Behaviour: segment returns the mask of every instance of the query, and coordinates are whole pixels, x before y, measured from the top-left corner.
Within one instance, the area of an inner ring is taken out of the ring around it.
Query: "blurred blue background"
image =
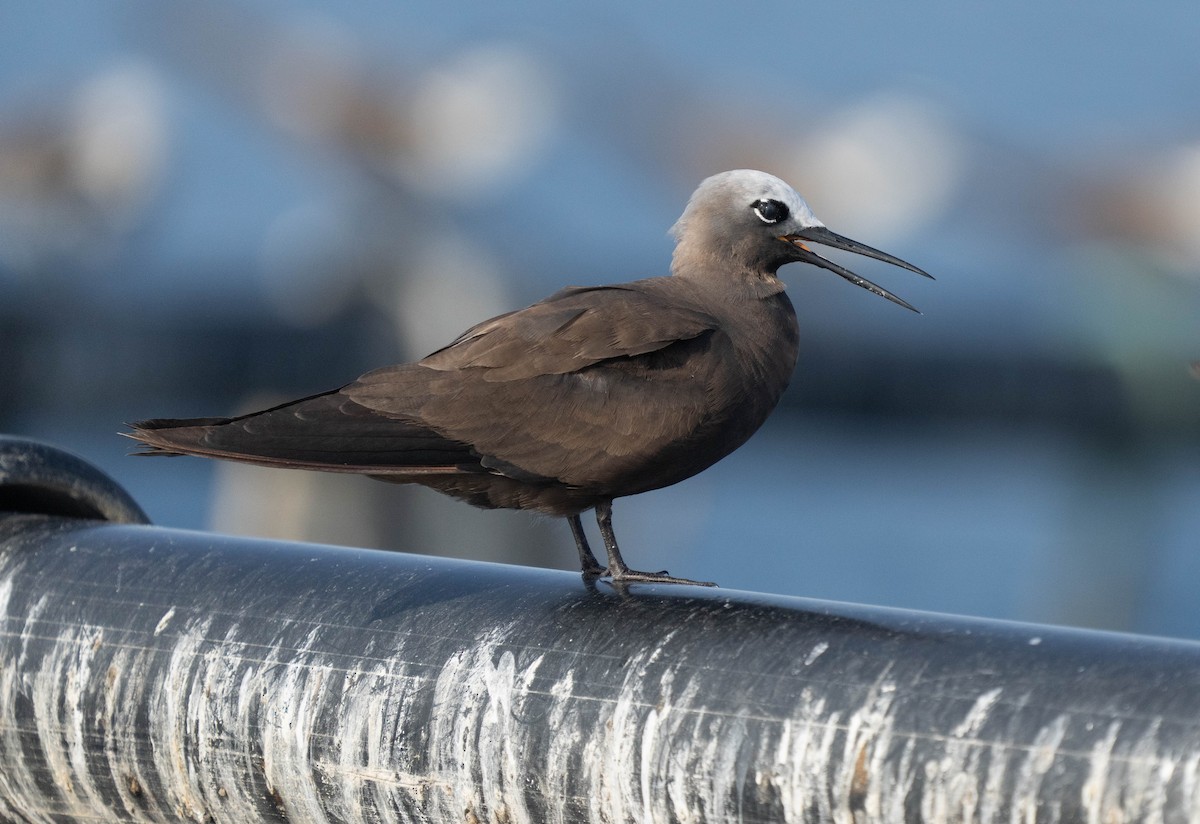
[[[698,478],[616,504],[616,530],[633,565],[718,581],[725,587],[1200,638],[1200,13],[1194,2],[1057,4],[1014,2],[663,4],[251,3],[88,2],[4,5],[0,24],[0,431],[41,438],[81,453],[123,483],[159,524],[574,568],[575,554],[566,524],[517,512],[481,513],[430,492],[338,476],[264,470],[195,460],[128,459],[120,423],[146,417],[227,414],[334,387],[373,367],[426,354],[474,322],[568,286],[665,274],[672,246],[665,233],[702,177],[732,167],[762,168],[790,181],[831,228],[933,271],[937,283],[858,259],[854,268],[920,307],[919,318],[812,267],[783,270],[802,324],[802,360],[781,408],[750,444]]]

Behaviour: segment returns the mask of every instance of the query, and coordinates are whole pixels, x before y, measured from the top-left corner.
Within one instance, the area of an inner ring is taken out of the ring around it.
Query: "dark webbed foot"
[[[657,572],[647,572],[630,569],[624,562],[617,545],[612,525],[612,514],[611,501],[595,506],[597,521],[606,546],[609,564],[605,572],[615,586],[632,583],[652,583],[681,584],[701,586],[717,586],[713,583],[671,576],[664,570]],[[582,537],[582,529],[577,516],[573,519],[572,530],[578,529],[578,535]],[[589,549],[587,554],[596,562]]]

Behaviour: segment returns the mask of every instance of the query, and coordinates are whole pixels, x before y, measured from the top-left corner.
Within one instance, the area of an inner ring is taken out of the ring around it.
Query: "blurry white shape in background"
[[[117,228],[124,228],[131,214],[141,207],[152,192],[165,164],[167,153],[167,134],[161,85],[157,76],[147,65],[127,63],[115,67],[92,78],[82,86],[73,102],[72,128],[69,135],[71,150],[80,190],[107,215]]]
[[[106,253],[115,239],[134,225],[157,190],[169,150],[161,81],[148,65],[129,61],[96,73],[65,97],[44,93],[49,102],[17,107],[0,114],[0,260],[13,271],[36,270],[47,260],[64,255],[81,262]]]
[[[1067,213],[1078,223],[1069,225],[1084,236],[1086,245],[1103,251],[1090,265],[1112,270],[1114,263],[1124,277],[1134,274],[1179,276],[1191,289],[1200,274],[1200,142],[1187,142],[1153,150],[1134,147],[1095,155],[1067,202]],[[1122,255],[1134,254],[1133,260],[1121,260]]]
[[[263,41],[264,50],[260,63],[251,64],[257,84],[258,97],[267,115],[278,125],[293,135],[309,140],[326,141],[347,134],[356,122],[356,109],[362,100],[368,69],[362,59],[362,51],[353,33],[336,21],[320,15],[300,13]]]
[[[209,526],[215,532],[277,539],[335,543],[348,546],[378,546],[384,537],[376,516],[378,504],[368,479],[342,476],[332,477],[323,473],[307,471],[289,471],[218,460],[214,467],[215,474]]]
[[[336,318],[365,288],[370,299],[391,319],[406,357],[419,358],[449,343],[457,334],[473,324],[511,308],[501,271],[492,263],[493,254],[466,235],[442,226],[420,221],[421,230],[413,230],[400,211],[389,215],[396,225],[391,236],[384,236],[386,225],[355,219],[356,211],[334,200],[300,205],[282,214],[272,225],[261,247],[262,286],[265,298],[281,319],[300,327],[316,326]]]
[[[1150,247],[1162,262],[1179,273],[1200,276],[1200,143],[1175,147],[1157,165],[1144,182],[1143,198],[1151,202],[1151,211],[1159,227],[1155,241]]]
[[[547,78],[549,71],[524,50],[507,44],[474,47],[421,77],[407,113],[414,137],[413,155],[403,169],[407,180],[430,194],[457,199],[469,199],[474,193],[522,170],[545,141],[554,124],[554,91]]]
[[[412,240],[413,245],[407,257],[397,264],[403,268],[394,279],[378,281],[376,299],[395,322],[405,351],[409,357],[420,358],[448,344],[459,334],[470,326],[512,308],[504,284],[505,280],[490,261],[489,253],[463,234],[436,230]]]
[[[795,181],[819,217],[830,226],[853,227],[854,236],[869,237],[871,244],[884,246],[937,218],[949,205],[965,169],[965,149],[946,115],[933,103],[909,96],[889,95],[874,98],[832,116],[796,148],[791,165],[784,169],[785,176]]]
[[[350,151],[376,169],[427,195],[449,200],[470,200],[481,191],[521,172],[545,143],[555,124],[555,95],[547,69],[526,50],[515,45],[497,44],[475,46],[420,74],[406,74],[372,59],[365,46],[343,25],[317,14],[292,21],[267,43],[260,63],[255,64],[256,88],[265,111],[276,124],[296,137]]]

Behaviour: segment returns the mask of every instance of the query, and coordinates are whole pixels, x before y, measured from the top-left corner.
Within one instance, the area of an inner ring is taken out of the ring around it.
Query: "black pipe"
[[[128,493],[101,471],[77,456],[40,442],[0,435],[0,513],[24,512],[84,519],[96,519],[119,523],[149,524],[150,520]]]
[[[590,585],[574,574],[353,549],[240,539],[26,510],[0,515],[0,813],[5,820],[557,822],[872,821],[1071,822],[1200,821],[1200,644],[1000,622],[698,588]]]

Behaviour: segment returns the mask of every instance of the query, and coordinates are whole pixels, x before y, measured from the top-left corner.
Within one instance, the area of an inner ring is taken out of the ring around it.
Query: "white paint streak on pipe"
[[[775,768],[768,782],[776,786],[787,821],[803,821],[811,808],[820,820],[833,821],[833,816],[825,772],[838,730],[841,726],[841,715],[839,711],[825,712],[825,699],[814,696],[811,689],[806,687],[802,690],[793,713],[783,721],[780,737],[775,746]]]
[[[550,819],[545,824],[568,824],[567,812],[570,807],[568,801],[578,800],[568,798],[570,782],[574,774],[581,769],[579,743],[589,739],[580,737],[579,700],[575,694],[575,671],[569,668],[563,676],[555,680],[548,690],[549,710],[545,721],[547,728],[553,732],[548,738],[544,778],[547,795],[559,802],[549,806]]]
[[[87,690],[96,688],[92,675],[94,659],[104,641],[104,628],[95,626],[83,625],[75,629],[75,647],[74,656],[64,651],[61,701],[56,708],[74,779],[77,797],[82,809],[88,812],[104,808],[103,796],[88,767],[88,753],[91,747],[90,734],[84,727],[90,721],[85,710]]]
[[[742,821],[741,810],[736,807],[729,809],[729,800],[740,798],[745,781],[747,748],[754,744],[749,739],[746,715],[749,711],[744,709],[742,714],[721,718],[712,730],[712,737],[702,752],[703,756],[687,774],[675,774],[674,785],[690,785],[701,792],[700,799],[706,821]],[[711,781],[697,781],[697,776],[711,775]],[[702,735],[689,740],[700,742],[705,740]],[[689,816],[679,816],[681,821],[689,821]],[[690,820],[699,820],[693,812]],[[701,770],[714,770],[706,773]]]
[[[623,667],[625,675],[615,697],[601,705],[598,723],[600,734],[589,739],[598,745],[585,756],[591,806],[589,820],[623,822],[632,820],[645,822],[650,803],[640,777],[644,750],[656,747],[657,737],[652,733],[646,737],[644,727],[645,718],[659,700],[669,700],[669,695],[663,696],[660,689],[647,696],[649,666],[658,661],[674,636],[674,630],[658,638],[655,644],[638,650],[628,658]],[[674,678],[665,674],[662,678]]]
[[[418,807],[424,795],[425,782],[410,773],[407,768],[417,749],[407,741],[396,741],[392,731],[404,728],[404,719],[411,699],[410,686],[412,679],[400,677],[399,662],[374,662],[368,670],[357,670],[350,674],[340,700],[341,715],[346,719],[345,733],[338,751],[337,774],[343,776],[341,801],[344,818],[352,818],[356,810],[366,814],[365,806],[380,811],[396,808],[406,809],[412,795]],[[333,783],[337,783],[336,776],[330,776]],[[386,759],[389,754],[396,760]]]
[[[162,783],[167,795],[164,803],[176,816],[202,822],[208,810],[193,764],[188,763],[193,739],[190,728],[193,719],[189,716],[189,698],[193,693],[193,669],[199,665],[211,619],[202,617],[194,621],[185,618],[183,625],[175,635],[167,665],[161,670],[150,699],[153,703],[151,712],[163,720],[151,726],[151,740],[156,752],[164,756],[158,759],[160,768],[165,770]]]
[[[822,641],[814,645],[805,657],[804,662],[805,666],[810,666],[823,654],[828,650],[829,646],[828,642]]]
[[[882,677],[853,713],[847,718],[845,741],[840,760],[831,761],[825,765],[832,775],[832,812],[835,820],[843,824],[853,824],[856,815],[865,814],[868,819],[878,818],[880,805],[879,793],[894,787],[894,781],[884,768],[884,763],[891,746],[893,729],[892,710],[896,695],[896,684]]]
[[[1066,714],[1059,714],[1051,721],[1040,728],[1019,767],[1011,802],[1013,809],[1012,821],[1016,824],[1036,824],[1038,819],[1041,782],[1054,762],[1058,749],[1068,728],[1069,718]],[[1053,820],[1060,820],[1056,809],[1047,813]]]
[[[639,784],[641,796],[641,808],[638,820],[644,824],[655,824],[658,820],[654,814],[652,800],[655,794],[653,779],[658,777],[654,767],[654,758],[660,718],[658,710],[651,708],[645,716],[639,738],[640,759],[639,770]]]
[[[422,687],[433,688],[428,679],[411,676],[401,656],[379,659],[380,652],[372,644],[362,666],[347,671],[336,709],[337,714],[344,722],[334,758],[318,765],[327,778],[330,786],[341,790],[334,798],[327,799],[332,819],[364,821],[385,820],[383,811],[421,809],[432,783],[428,776],[412,773],[420,750],[420,743],[395,737],[398,731],[408,728],[407,712]]]
[[[341,729],[342,734],[335,748],[335,758],[317,765],[335,792],[326,799],[329,817],[334,820],[344,820],[367,805],[380,808],[380,780],[373,780],[375,765],[371,765],[373,744],[382,739],[381,724],[386,715],[386,706],[380,703],[369,687],[386,676],[387,666],[369,660],[374,657],[373,645],[367,651],[363,665],[346,672],[336,707],[339,716],[344,719]]]
[[[112,777],[122,806],[128,815],[144,820],[147,813],[156,813],[159,809],[158,800],[148,794],[148,781],[142,770],[145,763],[140,750],[150,748],[150,731],[139,724],[138,711],[150,682],[150,670],[154,657],[152,649],[127,638],[113,644],[113,651],[104,678],[103,707],[104,751],[109,772]]]
[[[246,788],[246,776],[252,775],[255,766],[250,756],[242,751],[251,748],[235,746],[237,741],[254,741],[241,736],[250,730],[250,708],[262,697],[253,693],[251,685],[251,668],[241,672],[242,665],[253,659],[245,644],[238,642],[236,628],[228,628],[223,637],[213,638],[202,656],[199,671],[192,682],[195,699],[189,703],[189,723],[196,731],[196,765],[198,787],[203,794],[208,814],[215,824],[236,824],[255,819],[258,799],[250,795]]]
[[[986,749],[979,736],[1002,692],[1002,688],[993,688],[977,696],[959,723],[954,726],[944,743],[942,757],[925,765],[925,791],[922,795],[922,814],[929,822],[970,821],[992,821],[980,815],[983,808],[993,811],[994,807],[986,803],[987,785],[981,788],[979,784],[984,775],[979,760]]]
[[[544,658],[537,656],[520,668],[506,641],[511,629],[500,627],[475,640],[474,646],[452,655],[439,672],[434,687],[435,712],[429,727],[430,770],[437,780],[431,798],[436,810],[432,820],[472,820],[520,823],[532,820],[525,799],[526,785],[539,780],[539,773],[525,758],[526,742],[541,728],[534,718],[545,709],[537,705],[545,696],[530,689]]]
[[[1012,776],[1015,759],[1004,754],[1001,748],[1013,746],[1009,732],[995,735],[994,743],[983,743],[987,751],[988,765],[979,807],[979,819],[981,823],[1001,822],[1007,820],[1007,810],[1009,802],[1006,787],[1007,783],[1016,779]],[[1007,695],[1002,705],[998,699],[989,705],[989,712],[997,715],[1003,707],[1006,715],[1014,711],[1021,712],[1028,705],[1030,698],[1027,692],[1015,696]]]
[[[961,722],[954,727],[951,733],[952,737],[960,739],[976,737],[988,719],[990,711],[996,704],[1002,692],[1002,688],[997,687],[983,693],[977,697]]]
[[[1158,737],[1161,722],[1157,719],[1148,725],[1146,732],[1142,735],[1132,749],[1130,771],[1133,775],[1131,783],[1141,786],[1139,794],[1144,800],[1142,807],[1142,819],[1149,824],[1166,824],[1165,812],[1167,801],[1167,788],[1177,766],[1175,760],[1158,756],[1161,749]]]
[[[175,607],[171,606],[162,617],[156,626],[152,634],[157,637],[166,629],[175,614]]]
[[[598,757],[588,760],[590,794],[595,803],[591,820],[609,821],[624,822],[633,818],[640,809],[640,785],[634,773],[633,765],[638,763],[637,752],[642,737],[638,734],[639,705],[644,702],[639,687],[645,676],[645,660],[651,650],[647,649],[636,653],[628,659],[625,666],[627,674],[613,701],[602,706],[597,724],[600,734],[596,736]]]
[[[689,668],[671,667],[659,680],[661,710],[654,710],[660,719],[656,733],[657,754],[653,762],[654,775],[643,776],[643,796],[652,798],[655,784],[662,786],[658,793],[666,796],[657,806],[663,819],[693,822],[712,816],[724,821],[726,815],[723,794],[734,779],[732,775],[712,775],[710,781],[697,781],[696,777],[718,759],[720,746],[739,748],[742,740],[737,735],[738,713],[726,715],[698,710],[702,703],[698,700],[696,680]]]
[[[1128,749],[1125,757],[1123,786],[1118,793],[1105,793],[1110,820],[1114,820],[1113,813],[1118,812],[1122,821],[1138,821],[1147,824],[1163,824],[1162,810],[1165,805],[1165,784],[1158,784],[1163,777],[1169,778],[1174,769],[1174,764],[1170,760],[1156,757],[1159,748],[1157,739],[1161,721],[1157,719],[1149,724]]]
[[[54,632],[52,619],[40,617],[46,612],[47,597],[43,594],[35,603],[30,611],[21,634],[23,660],[33,639],[45,634],[57,634],[59,640],[35,667],[27,696],[31,700],[37,735],[42,740],[60,743],[67,731],[62,728],[58,710],[65,697],[63,693],[72,663],[70,659],[79,642],[77,628],[61,626]],[[74,815],[83,810],[67,751],[61,745],[49,748],[44,753],[47,767],[63,801],[63,812]]]
[[[1184,760],[1180,768],[1181,780],[1180,784],[1183,794],[1182,808],[1192,812],[1192,820],[1200,822],[1200,753],[1196,753]]]
[[[310,757],[311,726],[315,717],[311,705],[321,689],[326,670],[307,661],[321,627],[315,626],[306,635],[302,642],[294,647],[278,643],[268,650],[254,685],[262,699],[259,725],[263,758],[263,771],[268,788],[279,804],[286,800],[285,813],[289,819],[320,824],[328,822],[316,785]]]
[[[479,718],[476,756],[481,768],[482,778],[481,787],[485,809],[498,821],[526,822],[531,820],[525,802],[525,782],[534,775],[526,776],[520,752],[522,745],[533,730],[526,719],[531,710],[524,706],[532,680],[544,659],[539,655],[518,671],[512,651],[504,650],[494,665],[482,664],[479,671],[485,687],[484,704]]]
[[[17,623],[8,618],[9,605],[13,592],[13,578],[20,568],[20,563],[0,555],[0,620],[0,629],[7,637],[18,636],[22,638],[21,652],[16,656],[0,659],[0,745],[6,753],[22,753],[21,738],[22,729],[17,719],[17,696],[28,693],[29,685],[18,683],[18,674],[22,671],[20,660],[24,655],[24,631],[12,625]],[[0,770],[0,811],[7,820],[24,819],[31,822],[51,822],[50,816],[26,803],[41,796],[36,780],[25,759],[9,757],[6,770]],[[11,800],[12,806],[5,799]]]
[[[909,815],[906,807],[909,794],[915,785],[918,767],[915,753],[917,742],[915,738],[907,737],[898,755],[894,772],[897,777],[892,787],[880,789],[884,797],[880,820],[886,822],[905,821]]]
[[[640,705],[644,712],[641,734],[638,738],[638,778],[641,812],[640,821],[646,824],[665,824],[670,821],[669,810],[688,810],[704,801],[696,796],[689,777],[695,765],[681,742],[696,740],[694,726],[699,718],[678,706],[690,703],[686,688],[677,696],[675,684],[678,674],[676,666],[668,665],[656,681],[648,677],[638,686],[641,697],[631,700],[631,708]],[[647,657],[648,661],[661,660],[663,647],[659,642]],[[685,815],[682,820],[687,821],[689,816]]]
[[[1081,789],[1081,798],[1082,808],[1087,812],[1087,824],[1107,824],[1103,817],[1103,811],[1109,801],[1104,797],[1110,785],[1109,776],[1110,766],[1121,724],[1115,721],[1110,723],[1103,738],[1096,741],[1091,750],[1090,767],[1088,775]]]
[[[474,718],[479,703],[486,694],[486,686],[469,676],[480,647],[491,648],[484,642],[472,650],[463,650],[450,656],[442,667],[435,686],[434,698],[435,712],[430,722],[428,743],[430,772],[446,784],[446,791],[432,797],[434,815],[450,820],[464,820],[468,814],[477,816],[482,803],[477,784],[471,773],[473,764]],[[485,655],[487,666],[491,666],[490,655]]]

